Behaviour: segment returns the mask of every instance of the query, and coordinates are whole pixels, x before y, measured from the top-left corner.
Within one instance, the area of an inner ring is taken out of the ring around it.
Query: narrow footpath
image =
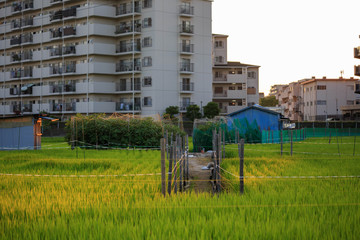
[[[191,184],[191,188],[190,186],[191,191],[193,191],[197,193],[208,192],[210,193],[212,190],[212,186],[209,180],[210,180],[210,176],[211,172],[210,170],[202,170],[203,167],[208,165],[208,164],[211,160],[210,154],[192,153],[193,157],[189,157],[189,173]]]

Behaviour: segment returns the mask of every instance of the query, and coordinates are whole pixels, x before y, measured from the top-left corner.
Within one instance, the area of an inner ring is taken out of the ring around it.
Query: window
[[[215,48],[222,48],[223,46],[223,41],[215,41]]]
[[[150,18],[144,18],[143,23],[143,28],[151,27],[152,25],[152,19]]]
[[[144,87],[148,87],[152,86],[152,77],[148,76],[147,76],[143,78],[143,85]]]
[[[235,86],[231,86],[230,85],[229,90],[235,90]]]
[[[152,105],[152,98],[150,97],[144,97],[143,101],[143,105],[146,107],[151,107]]]
[[[256,78],[256,72],[248,72],[248,78]]]
[[[237,74],[242,74],[242,69],[239,69],[237,72]]]
[[[151,47],[152,45],[152,38],[150,37],[145,37],[143,40],[143,47]]]
[[[347,105],[354,105],[354,101],[350,100],[348,100],[347,103]]]
[[[222,72],[215,72],[215,77],[217,78],[221,78],[222,76]]]
[[[216,56],[215,58],[215,62],[219,63],[223,63],[223,57],[221,56]]]
[[[221,87],[215,87],[215,91],[214,89],[215,94],[218,94],[223,92],[223,88]]]
[[[325,100],[317,100],[316,103],[316,105],[326,105],[327,103],[327,101]]]
[[[147,67],[152,66],[152,58],[150,57],[144,57],[143,60],[143,67]]]
[[[239,85],[237,89],[239,90],[243,90],[242,85],[240,85],[240,87]]]
[[[152,6],[152,0],[143,0],[143,8],[151,8]]]
[[[318,85],[317,88],[317,90],[326,90],[326,85]]]
[[[311,100],[310,102],[310,106],[313,106],[313,102]]]

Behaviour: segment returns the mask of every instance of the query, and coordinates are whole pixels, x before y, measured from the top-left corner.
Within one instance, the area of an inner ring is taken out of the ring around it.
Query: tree
[[[194,119],[201,118],[201,115],[199,106],[195,105],[191,105],[187,107],[186,116],[188,118],[192,121],[194,121]]]
[[[214,117],[219,115],[220,111],[220,109],[217,103],[213,102],[209,102],[206,106],[205,105],[203,109],[204,113],[204,117],[210,118],[210,119],[214,118]]]
[[[260,101],[260,105],[264,107],[276,107],[277,103],[278,105],[278,99],[277,101],[275,96],[266,96],[268,97],[261,98]]]
[[[169,116],[171,120],[173,118],[175,117],[173,116],[179,113],[179,107],[177,106],[170,106],[165,109],[165,114]]]

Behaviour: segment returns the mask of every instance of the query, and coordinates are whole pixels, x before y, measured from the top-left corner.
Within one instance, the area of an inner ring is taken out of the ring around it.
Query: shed
[[[228,115],[228,123],[227,123],[229,131],[236,129],[242,135],[247,139],[247,142],[261,142],[262,134],[261,136],[261,131],[266,130],[274,130],[274,131],[282,129],[282,117],[281,113],[273,111],[259,105],[254,105],[237,111],[232,113]]]
[[[0,150],[23,150],[25,149],[32,150],[41,149],[41,126],[43,118],[48,119],[47,117],[38,116],[34,115],[35,116],[29,115],[31,116],[17,116],[4,118],[0,118]]]

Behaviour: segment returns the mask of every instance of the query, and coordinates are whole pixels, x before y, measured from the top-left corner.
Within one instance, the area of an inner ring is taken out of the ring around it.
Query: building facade
[[[342,119],[343,117],[341,110],[341,107],[344,107],[354,105],[356,100],[356,94],[355,96],[354,86],[357,81],[358,80],[353,78],[347,79],[341,77],[337,79],[327,79],[325,76],[321,79],[317,79],[314,77],[306,81],[301,82],[301,89],[303,114],[304,118],[303,120],[308,121],[320,120],[322,121],[331,118],[338,119]]]
[[[291,82],[290,84],[286,85],[277,85],[275,86],[280,86],[282,87],[277,87],[276,95],[275,96],[278,101],[278,106],[282,109],[284,117],[285,117],[292,121],[300,121],[303,119],[303,115],[301,110],[302,104],[301,90],[301,86],[300,84],[302,80],[301,80],[297,82]]]
[[[213,102],[219,103],[220,110],[222,115],[226,115],[252,105],[259,103],[259,66],[228,61],[227,54],[227,35],[223,35],[213,34],[213,57],[212,55],[213,62]]]
[[[181,111],[186,111],[186,107],[193,103],[199,105],[211,101],[212,91],[212,72],[211,0],[44,0],[2,1],[0,3],[0,67],[0,97],[1,101],[0,116],[7,116],[17,114],[32,114],[44,111],[66,118],[75,113],[89,114],[94,113],[123,113],[140,114],[145,116],[161,113],[169,106],[179,106]]]

